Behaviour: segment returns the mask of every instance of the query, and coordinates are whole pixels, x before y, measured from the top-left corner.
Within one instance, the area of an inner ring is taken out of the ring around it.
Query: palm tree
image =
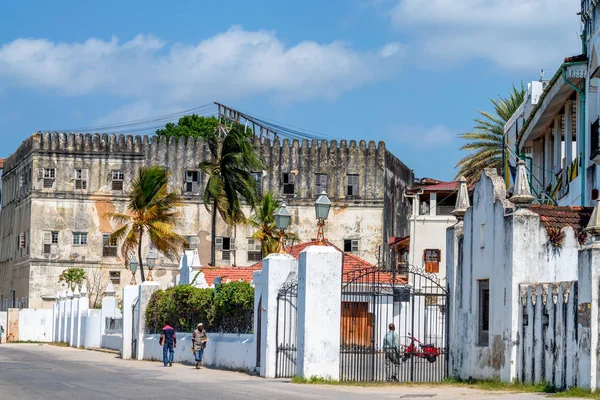
[[[212,160],[200,163],[199,168],[210,176],[204,192],[204,203],[208,211],[212,213],[211,227],[212,231],[211,246],[211,266],[216,264],[215,244],[216,240],[216,229],[217,211],[226,224],[231,225],[247,223],[242,207],[241,198],[245,200],[253,209],[258,201],[256,183],[250,172],[264,169],[264,165],[251,141],[252,136],[247,133],[241,125],[235,124],[227,132],[223,132],[223,127],[211,134],[206,139],[212,156]]]
[[[172,260],[176,260],[179,256],[181,250],[186,241],[183,237],[174,231],[178,215],[177,207],[183,206],[179,196],[172,192],[168,192],[168,179],[169,175],[163,167],[156,166],[140,169],[138,177],[134,180],[129,198],[127,214],[117,213],[110,213],[111,220],[124,225],[111,234],[110,239],[121,242],[121,253],[127,263],[137,247],[138,263],[143,283],[145,279],[142,258],[142,237],[147,233],[151,242],[157,250]]]
[[[257,230],[252,237],[261,242],[261,248],[263,257],[276,252],[279,240],[279,234],[276,229],[275,219],[274,214],[281,205],[280,201],[276,199],[273,191],[267,191],[264,194],[258,206],[255,211],[255,214],[250,217],[249,224]],[[298,237],[295,233],[289,232],[285,232],[285,239],[290,240],[298,241]]]
[[[494,107],[494,113],[490,113],[485,111],[477,111],[483,118],[475,119],[476,127],[470,132],[466,132],[458,137],[469,141],[460,148],[469,152],[469,154],[460,160],[455,167],[459,168],[457,177],[464,175],[470,183],[479,179],[484,168],[495,168],[499,170],[503,167],[502,163],[504,126],[523,102],[525,97],[526,91],[522,83],[520,90],[513,85],[508,98],[499,97],[498,99],[490,99]]]

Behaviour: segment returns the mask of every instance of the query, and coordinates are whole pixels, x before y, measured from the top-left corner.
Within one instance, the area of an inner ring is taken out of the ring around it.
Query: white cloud
[[[166,104],[191,104],[213,100],[225,100],[257,95],[266,95],[287,101],[314,99],[335,99],[343,92],[390,77],[396,72],[403,58],[403,46],[392,42],[368,52],[359,52],[342,42],[320,43],[306,41],[287,47],[272,31],[247,31],[237,26],[193,45],[180,43],[168,44],[158,38],[148,35],[140,35],[122,44],[115,36],[109,41],[90,39],[82,43],[58,43],[43,39],[18,39],[0,46],[0,84],[55,91],[63,95],[78,96],[93,93],[108,93],[136,103],[130,106],[139,114],[144,114],[143,102]]]
[[[397,125],[391,125],[386,128],[386,134],[388,141],[398,142],[410,146],[411,148],[420,150],[427,149],[431,150],[445,146],[452,142],[457,135],[443,125],[437,125],[428,127],[424,126],[414,126],[399,124]]]
[[[579,1],[570,0],[399,0],[389,13],[389,17],[394,28],[410,32],[414,39],[415,50],[431,60],[440,60],[450,62],[483,58],[503,68],[514,69],[536,69],[545,68],[549,70],[558,66],[566,56],[579,54],[581,47],[578,35],[580,31],[580,18],[576,15],[580,7]]]

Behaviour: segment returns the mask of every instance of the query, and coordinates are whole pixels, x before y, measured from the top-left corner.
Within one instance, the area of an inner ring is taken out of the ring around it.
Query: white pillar
[[[436,209],[437,207],[437,194],[435,193],[430,193],[430,215],[435,216],[437,213]]]
[[[115,292],[114,287],[110,282],[105,290],[105,295],[102,300],[101,316],[100,333],[101,341],[106,329],[106,318],[115,318],[116,314],[117,302],[114,296]]]
[[[340,348],[341,290],[342,253],[330,246],[309,246],[299,254],[298,275],[298,320],[297,375],[306,378],[314,376],[335,380],[339,380]]]
[[[80,291],[81,296],[79,300],[79,310],[77,320],[77,333],[78,331],[76,346],[78,348],[82,346],[84,342],[83,337],[84,333],[84,325],[83,327],[84,316],[88,317],[87,316],[89,308],[89,299],[87,296],[87,289],[85,283]]]
[[[552,159],[552,134],[549,128],[546,132],[544,139],[544,181],[545,189],[552,181],[553,162]]]
[[[70,320],[71,322],[70,327],[70,331],[69,346],[74,347],[77,342],[79,334],[78,328],[79,324],[79,314],[80,310],[79,306],[80,295],[79,288],[77,285],[73,293],[72,306],[72,312]]]
[[[144,350],[144,339],[146,328],[146,308],[153,293],[160,289],[160,283],[152,281],[147,281],[139,286],[138,298],[139,302],[137,320],[133,323],[137,322],[138,326],[137,333],[138,333],[137,344],[137,355],[132,355],[132,359],[137,356],[137,360],[143,360]]]
[[[297,269],[297,261],[290,254],[278,254],[274,253],[266,257],[263,261],[262,280],[263,284],[262,289],[261,323],[260,332],[261,337],[260,362],[260,375],[269,378],[274,378],[276,374],[277,323],[277,300],[278,292],[281,287],[291,275],[296,273]]]
[[[567,101],[564,106],[565,118],[564,137],[565,135],[565,154],[564,158],[566,159],[565,166],[569,166],[572,161],[572,126],[573,122],[572,109],[572,101]]]
[[[128,359],[132,358],[132,333],[133,327],[132,308],[135,301],[137,299],[139,290],[137,285],[133,286],[127,286],[123,288],[122,300],[123,310],[122,333],[122,338],[121,355],[123,359]]]
[[[561,161],[562,151],[562,133],[561,120],[560,116],[556,116],[554,120],[554,168],[553,170],[555,174],[559,172],[562,167]]]

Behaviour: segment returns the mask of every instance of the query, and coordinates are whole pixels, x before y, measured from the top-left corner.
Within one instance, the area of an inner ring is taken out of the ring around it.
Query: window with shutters
[[[106,257],[116,257],[117,255],[117,241],[115,238],[111,238],[109,234],[103,234],[103,256]]]
[[[184,193],[191,194],[195,194],[199,193],[199,171],[192,170],[194,171],[185,171],[185,175],[184,188],[183,187]]]
[[[87,233],[85,232],[73,232],[73,245],[87,245]]]
[[[344,239],[344,252],[351,253],[358,253],[359,251],[359,240],[357,239]]]
[[[487,346],[489,342],[489,280],[479,280],[478,283],[479,288],[478,293],[478,345],[483,346]]]
[[[88,170],[86,169],[74,169],[73,174],[73,178],[75,181],[75,190],[87,190],[88,188]]]
[[[425,272],[430,273],[439,273],[439,269],[440,255],[441,251],[438,249],[425,249],[424,252],[424,256]]]
[[[353,174],[349,174],[347,175],[346,176],[346,197],[355,197],[359,195],[359,175]]]
[[[261,242],[258,240],[252,238],[248,238],[248,242],[247,259],[250,263],[250,261],[257,262],[262,260],[262,253]]]
[[[55,180],[55,177],[56,173],[55,168],[40,168],[38,174],[38,178],[43,181],[43,188],[45,189],[49,189],[53,188]]]
[[[282,191],[283,195],[292,196],[295,194],[295,181],[296,175],[288,172],[289,173],[282,173]]]
[[[261,198],[263,193],[262,186],[263,172],[251,172],[251,175],[254,180],[256,184],[256,188],[257,194]]]
[[[44,231],[43,242],[43,253],[46,254],[53,254],[57,253],[58,239],[58,231]]]
[[[114,191],[123,191],[124,187],[124,172],[119,170],[113,170],[115,171],[111,171],[111,189]]]
[[[315,175],[315,191],[314,196],[318,196],[319,195],[323,192],[327,192],[328,188],[328,174],[318,173],[316,174]]]
[[[235,238],[227,237],[216,237],[215,242],[215,247],[216,251],[221,251],[221,260],[224,262],[230,262],[231,260],[232,253],[235,249]]]
[[[184,237],[186,241],[185,249],[193,250],[198,248],[198,245],[199,241],[198,236],[192,235],[194,236],[184,236]]]

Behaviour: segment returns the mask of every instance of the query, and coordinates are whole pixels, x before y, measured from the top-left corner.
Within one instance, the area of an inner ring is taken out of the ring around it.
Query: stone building
[[[4,163],[2,207],[0,218],[0,304],[16,304],[17,299],[28,298],[30,308],[52,304],[57,288],[57,276],[67,267],[101,268],[105,279],[116,285],[128,283],[131,277],[115,243],[108,243],[106,237],[118,227],[107,217],[110,212],[126,212],[128,187],[141,166],[164,165],[171,173],[170,190],[181,193],[184,200],[178,232],[186,237],[191,246],[198,249],[202,264],[210,260],[210,215],[203,203],[203,189],[208,178],[198,168],[199,162],[210,158],[210,152],[203,140],[97,134],[36,133],[27,139]],[[267,170],[253,173],[261,191],[272,190],[283,196],[293,216],[291,227],[304,242],[317,236],[313,203],[318,193],[325,189],[333,203],[326,229],[326,237],[336,245],[374,263],[379,250],[389,237],[406,235],[410,202],[403,197],[403,190],[413,182],[413,172],[386,149],[384,143],[345,141],[284,141],[255,138]],[[246,226],[230,227],[219,220],[217,226],[217,265],[248,266],[261,259],[260,244],[251,239],[253,228]],[[165,285],[178,273],[177,264],[159,256],[153,277]],[[143,259],[149,250],[149,243],[143,243]]]

